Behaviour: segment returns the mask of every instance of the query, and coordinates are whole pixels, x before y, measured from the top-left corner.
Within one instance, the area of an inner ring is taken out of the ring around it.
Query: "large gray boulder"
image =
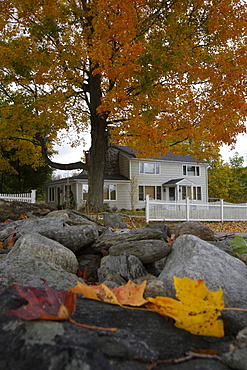
[[[45,261],[59,266],[66,271],[72,273],[76,274],[79,266],[78,262],[75,255],[72,251],[65,247],[61,244],[55,241],[45,237],[37,233],[30,234],[24,235],[17,240],[12,249],[8,254],[6,258],[11,259],[14,257],[23,255],[27,254],[31,254],[36,256]]]
[[[28,220],[20,225],[16,227],[16,232],[17,236],[26,235],[35,232],[47,237],[60,243],[74,252],[80,249],[86,248],[89,246],[98,238],[99,234],[96,224],[88,222],[84,224],[78,224],[74,225],[72,221],[65,217],[46,217],[41,219],[33,220]]]
[[[103,215],[104,222],[104,226],[120,229],[124,229],[128,227],[126,223],[124,221],[122,217],[118,214],[111,213],[107,212],[104,212]]]
[[[163,238],[163,232],[159,230],[148,228],[140,228],[136,229],[124,229],[120,231],[110,232],[103,233],[95,242],[92,246],[92,248],[96,250],[100,250],[102,248],[107,249],[107,250],[112,246],[117,244],[121,242],[127,242],[141,240],[153,239],[158,240]]]
[[[224,294],[225,307],[243,308],[247,309],[247,267],[243,262],[223,251],[211,244],[193,235],[182,235],[173,243],[172,250],[166,260],[164,269],[158,277],[166,284],[169,296],[175,297],[175,292],[173,278],[175,276],[180,278],[187,277],[193,280],[202,279],[206,284],[208,289],[214,291],[222,287]],[[246,312],[236,311],[222,311],[225,324],[225,332],[232,334],[237,332],[247,325],[247,316]]]
[[[151,263],[159,260],[165,257],[169,254],[171,250],[171,246],[163,240],[154,240],[151,239],[147,240],[143,240],[126,242],[122,242],[117,244],[113,246],[109,249],[109,255],[114,256],[118,256],[126,252],[139,258],[140,261],[144,264]]]
[[[100,276],[100,271],[101,269],[105,270],[109,270],[112,274],[116,274],[119,275],[127,281],[129,280],[133,280],[139,277],[147,275],[147,272],[144,267],[140,260],[136,257],[127,253],[125,253],[119,256],[107,256],[102,258],[100,268],[98,272],[99,278]]]
[[[43,289],[44,285],[42,279],[47,280],[51,288],[58,290],[65,290],[76,285],[78,280],[84,283],[82,279],[79,278],[74,274],[67,272],[57,265],[45,261],[39,257],[31,254],[23,254],[14,256],[11,258],[0,259],[0,292],[14,283],[20,286],[31,286]]]
[[[198,221],[189,221],[181,223],[170,225],[168,227],[168,234],[170,235],[175,234],[175,238],[176,237],[186,234],[194,235],[202,239],[203,240],[209,241],[213,241],[216,239],[214,233],[209,227]]]

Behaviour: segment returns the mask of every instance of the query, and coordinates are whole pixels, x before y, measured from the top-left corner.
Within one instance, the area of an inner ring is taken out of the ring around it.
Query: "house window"
[[[88,184],[83,184],[82,188],[83,196],[83,200],[88,200]]]
[[[187,190],[186,186],[182,186],[182,190],[181,195],[183,200],[186,199],[187,195],[187,191],[185,190]]]
[[[181,191],[181,199],[184,200],[187,198],[192,199],[192,190],[190,186],[181,186],[179,190],[180,193]],[[194,196],[194,191],[193,193],[193,198]],[[195,199],[194,197],[193,199]]]
[[[160,174],[160,165],[159,163],[149,162],[140,162],[139,165],[139,170],[140,174]]]
[[[201,187],[193,187],[193,199],[196,200],[202,200],[202,196]]]
[[[104,185],[104,200],[116,200],[116,185]]]
[[[183,165],[183,175],[186,176],[200,176],[200,167],[198,166]]]
[[[55,188],[53,187],[49,187],[48,190],[48,201],[51,202],[55,201]]]
[[[139,200],[144,201],[146,197],[146,195],[149,195],[150,198],[153,199],[161,200],[161,186],[139,186]]]

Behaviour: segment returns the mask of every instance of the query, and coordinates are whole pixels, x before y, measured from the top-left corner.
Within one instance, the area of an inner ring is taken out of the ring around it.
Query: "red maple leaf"
[[[20,296],[24,298],[28,301],[28,304],[22,306],[17,309],[6,312],[6,314],[13,315],[25,320],[35,320],[37,319],[54,320],[58,321],[70,319],[74,312],[76,305],[76,294],[72,294],[68,291],[57,291],[50,288],[45,279],[40,279],[44,281],[45,289],[38,289],[34,287],[20,287],[14,284],[10,287],[16,289]]]
[[[118,329],[112,328],[107,328],[91,326],[84,324],[78,323],[71,319],[76,307],[76,294],[70,291],[58,291],[51,289],[45,279],[41,279],[44,283],[46,289],[38,289],[34,287],[26,286],[28,287],[20,287],[16,284],[13,284],[11,287],[17,291],[21,297],[25,298],[28,302],[28,304],[22,306],[15,310],[10,310],[4,314],[12,315],[16,316],[24,320],[53,320],[58,321],[67,320],[76,325],[91,329],[105,330],[110,331],[115,331]]]

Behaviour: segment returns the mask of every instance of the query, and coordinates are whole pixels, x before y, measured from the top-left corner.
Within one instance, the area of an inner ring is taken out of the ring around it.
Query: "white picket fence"
[[[148,195],[146,198],[146,222],[153,221],[222,221],[247,221],[247,203],[237,204],[229,203],[222,200],[215,202],[203,203],[198,203],[191,201],[187,198],[185,202],[170,202],[150,200]]]
[[[36,190],[31,190],[31,192],[30,193],[14,194],[4,194],[0,193],[0,199],[3,199],[9,201],[18,201],[30,203],[36,203]]]

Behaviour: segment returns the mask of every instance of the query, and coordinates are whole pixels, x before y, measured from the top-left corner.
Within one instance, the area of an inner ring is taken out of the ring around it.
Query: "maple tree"
[[[103,205],[103,177],[105,156],[109,143],[129,145],[146,157],[165,154],[169,151],[184,154],[191,154],[200,159],[208,158],[222,143],[233,144],[238,133],[245,131],[246,101],[246,31],[247,11],[245,2],[237,0],[175,0],[171,1],[149,0],[28,0],[5,0],[0,3],[0,71],[1,83],[0,87],[1,101],[0,144],[7,148],[26,148],[36,144],[38,149],[32,149],[38,159],[41,152],[47,163],[55,168],[66,169],[83,169],[88,171],[89,190],[88,201],[90,206],[97,208]],[[91,135],[90,164],[79,161],[75,163],[63,164],[54,163],[47,154],[56,140],[60,129],[72,127],[79,132],[90,128]],[[22,161],[30,160],[30,151],[20,150]],[[1,160],[7,169],[10,163],[2,156]]]

